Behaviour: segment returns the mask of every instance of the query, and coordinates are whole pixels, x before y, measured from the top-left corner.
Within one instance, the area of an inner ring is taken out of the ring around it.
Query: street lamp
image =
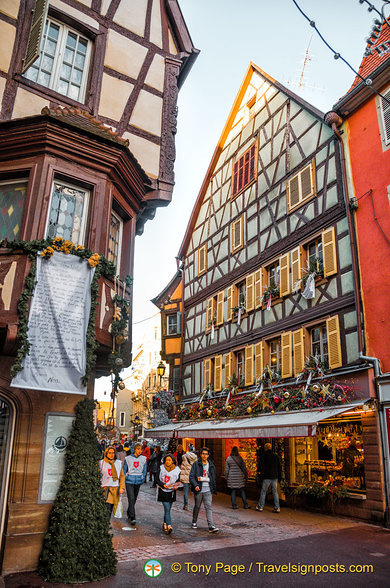
[[[157,374],[159,375],[159,379],[160,385],[161,386],[162,377],[164,376],[166,369],[165,365],[164,364],[161,360],[157,367]]]
[[[131,421],[134,431],[133,435],[135,439],[135,441],[138,441],[139,429],[139,428],[141,421],[138,415],[136,415]]]

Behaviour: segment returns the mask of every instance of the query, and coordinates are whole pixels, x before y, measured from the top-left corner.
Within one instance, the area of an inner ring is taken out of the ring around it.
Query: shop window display
[[[291,439],[291,473],[290,480],[293,485],[302,485],[313,483],[333,484],[338,486],[342,486],[350,491],[360,492],[365,491],[364,460],[364,451],[362,437],[362,429],[360,421],[339,421],[318,426],[316,437]]]
[[[248,477],[253,479],[256,477],[257,469],[257,465],[256,454],[257,446],[256,439],[225,439],[225,461],[229,455],[230,456],[233,446],[237,446],[240,454],[244,461],[248,472]]]

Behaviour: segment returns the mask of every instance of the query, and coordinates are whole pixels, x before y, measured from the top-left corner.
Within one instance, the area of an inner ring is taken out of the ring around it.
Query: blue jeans
[[[183,483],[184,489],[184,505],[188,505],[188,501],[189,491],[190,484],[188,483]]]
[[[231,488],[231,502],[232,506],[236,506],[236,497],[237,491],[239,491],[244,505],[245,506],[247,505],[247,501],[246,497],[245,488],[243,487],[238,489],[236,488]]]
[[[163,502],[164,512],[164,521],[167,525],[171,525],[171,512],[172,502]]]
[[[259,500],[258,505],[259,508],[264,508],[265,500],[268,489],[271,484],[274,501],[274,509],[280,509],[279,500],[277,489],[277,479],[264,479],[263,482]]]

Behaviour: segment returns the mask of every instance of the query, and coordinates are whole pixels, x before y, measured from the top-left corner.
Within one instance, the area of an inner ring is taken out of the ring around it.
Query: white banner
[[[37,257],[36,285],[31,304],[28,326],[28,337],[31,347],[28,356],[24,359],[23,368],[12,381],[11,386],[15,387],[66,393],[85,394],[87,388],[80,383],[85,373],[86,365],[86,334],[89,320],[91,303],[91,284],[95,269],[90,268],[88,262],[77,257],[59,252],[55,252],[49,260]]]
[[[41,502],[53,501],[57,493],[63,475],[65,462],[65,455],[68,443],[68,439],[71,431],[74,418],[74,415],[60,415],[48,414],[46,417],[46,433],[43,446],[42,459],[39,500]]]

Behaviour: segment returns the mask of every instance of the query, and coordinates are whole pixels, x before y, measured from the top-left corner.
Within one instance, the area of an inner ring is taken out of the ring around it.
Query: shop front
[[[169,431],[186,447],[192,442],[198,450],[204,443],[210,447],[217,470],[219,490],[227,490],[224,478],[224,464],[233,446],[237,446],[245,462],[249,474],[248,493],[251,498],[258,498],[259,489],[256,484],[261,476],[259,465],[265,443],[270,441],[282,464],[281,497],[288,506],[318,508],[326,512],[334,512],[377,522],[383,521],[385,508],[383,488],[383,477],[379,430],[378,413],[369,404],[361,402],[347,406],[318,410],[268,414],[250,418],[174,423],[165,426],[165,432],[155,430],[155,436],[165,434]]]

